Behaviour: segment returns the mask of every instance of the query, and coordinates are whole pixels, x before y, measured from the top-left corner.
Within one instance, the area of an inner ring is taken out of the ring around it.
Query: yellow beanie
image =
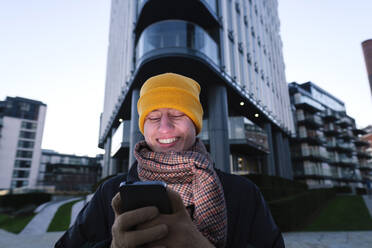
[[[196,134],[200,133],[202,126],[203,110],[199,99],[200,89],[200,85],[192,79],[175,73],[165,73],[150,78],[144,83],[140,91],[140,97],[137,103],[137,108],[139,116],[139,128],[143,135],[144,132],[144,125],[145,117],[151,112],[160,108],[172,108],[180,111],[186,114],[193,122],[196,128]]]

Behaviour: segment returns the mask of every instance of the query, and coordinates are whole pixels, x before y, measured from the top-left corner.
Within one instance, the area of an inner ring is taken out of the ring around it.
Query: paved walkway
[[[51,204],[44,205],[44,207],[28,224],[22,231],[19,235],[30,235],[45,234],[47,231],[49,225],[59,207],[64,204],[78,199],[80,198],[72,198],[66,200],[55,202],[49,203]]]
[[[284,233],[284,237],[287,248],[372,248],[372,231],[359,231],[353,232],[304,232]]]
[[[64,232],[49,232],[49,233],[29,235],[29,234],[22,235],[18,235],[4,231],[4,230],[0,229],[0,247],[3,248],[49,248],[54,247],[55,242],[56,242],[63,233]]]
[[[368,209],[371,217],[372,219],[372,196],[363,195],[363,198]]]
[[[372,231],[358,232],[292,232],[283,234],[286,246],[286,248],[372,248]],[[56,241],[62,236],[63,232],[51,232],[43,234],[29,235],[16,235],[0,229],[0,248],[48,248],[53,247]]]

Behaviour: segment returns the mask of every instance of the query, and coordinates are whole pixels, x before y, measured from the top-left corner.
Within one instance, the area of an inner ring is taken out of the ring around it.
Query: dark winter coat
[[[269,209],[256,185],[249,180],[243,177],[226,173],[216,170],[222,184],[227,207],[228,225],[227,247],[246,247],[267,248],[271,247],[280,248],[284,247],[284,242],[281,234],[272,217]],[[120,182],[124,181],[138,181],[137,166],[133,165],[130,171],[127,175],[119,175],[112,178],[103,183],[97,190],[90,202],[81,210],[74,224],[58,241],[55,246],[58,248],[65,247],[69,248],[80,247],[109,247],[112,239],[111,230],[114,220],[114,213],[111,207],[111,201],[118,191]]]

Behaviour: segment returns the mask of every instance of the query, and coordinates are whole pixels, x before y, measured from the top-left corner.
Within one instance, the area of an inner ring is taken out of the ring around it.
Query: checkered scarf
[[[192,218],[199,231],[217,247],[224,247],[226,242],[227,234],[227,219],[226,208],[222,185],[213,167],[213,163],[203,143],[198,139],[190,151],[164,153],[151,151],[144,140],[135,145],[135,156],[138,162],[138,177],[143,181],[157,180],[166,182],[169,187],[179,193],[186,207],[193,206],[194,210]]]

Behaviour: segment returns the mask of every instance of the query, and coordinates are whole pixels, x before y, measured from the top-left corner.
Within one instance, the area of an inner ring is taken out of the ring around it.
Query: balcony
[[[355,151],[355,147],[353,143],[347,143],[339,141],[337,141],[336,144],[336,149],[340,151],[346,152],[350,152]]]
[[[301,151],[295,152],[294,151],[293,156],[295,160],[306,160],[322,162],[327,162],[328,160],[328,153],[325,149],[307,148],[302,148]]]
[[[363,159],[371,159],[372,157],[368,152],[362,149],[357,149],[357,154],[358,158]]]
[[[248,152],[247,145],[256,149],[255,151],[259,150],[265,153],[269,153],[269,148],[267,136],[266,132],[254,124],[249,122],[246,118],[241,116],[237,116],[233,117],[231,116],[228,120],[228,132],[229,144],[235,146],[241,146],[241,148],[245,149],[243,153]],[[200,139],[208,143],[209,141],[208,119],[203,119],[203,127],[204,127],[198,136]]]
[[[340,132],[341,132],[339,137],[340,137],[346,140],[350,140],[354,138],[354,134],[353,134],[352,130],[348,129],[341,129]]]
[[[340,134],[341,133],[341,129],[337,126],[332,123],[330,123],[324,126],[324,133],[329,136],[336,136]]]
[[[250,122],[247,118],[240,116],[235,117],[229,117],[229,128],[228,133],[230,144],[248,144],[253,146],[260,150],[265,152],[269,152],[269,148],[267,136],[266,132],[259,127]]]
[[[323,132],[318,130],[313,130],[306,129],[302,130],[299,130],[298,136],[298,140],[301,142],[306,141],[310,144],[316,144],[321,145],[325,143],[326,141],[325,136],[324,138]]]
[[[309,97],[298,93],[299,94],[295,94],[294,99],[294,103],[296,107],[305,109],[309,110],[313,112],[324,111],[325,109],[322,105]]]
[[[342,167],[349,167],[354,168],[358,163],[358,161],[356,157],[350,157],[343,155],[341,156],[330,156],[330,160],[329,160],[331,165]]]
[[[355,146],[360,147],[369,147],[370,145],[370,143],[366,141],[359,139],[358,139],[354,140],[354,142]]]
[[[369,163],[365,161],[361,162],[363,163],[359,163],[359,169],[362,171],[372,171],[372,163]]]
[[[303,125],[315,128],[321,127],[323,124],[322,118],[318,115],[302,114],[297,114],[297,120],[298,124],[303,124]]]
[[[334,121],[339,119],[340,117],[338,113],[337,112],[330,109],[326,109],[324,112],[324,119],[328,121]]]
[[[349,117],[346,116],[342,117],[339,121],[338,119],[337,124],[341,126],[342,127],[344,127],[353,126],[353,122]]]
[[[355,129],[354,127],[353,132],[355,135],[356,136],[360,135],[364,135],[368,133],[364,130],[356,128]]]
[[[176,55],[190,56],[197,56],[212,62],[219,67],[220,62],[218,45],[204,29],[193,23],[179,20],[167,20],[163,21],[157,22],[147,27],[141,34],[136,47],[136,65],[137,67],[148,57]]]

